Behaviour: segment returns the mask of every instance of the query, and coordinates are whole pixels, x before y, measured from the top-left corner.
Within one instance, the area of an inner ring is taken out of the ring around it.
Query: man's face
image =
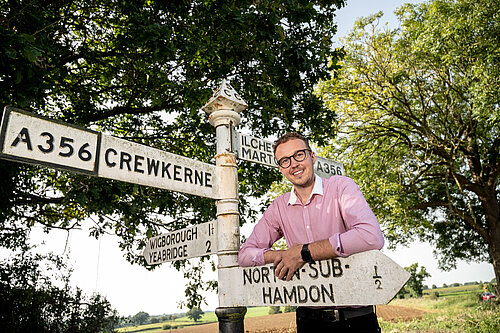
[[[314,152],[306,151],[307,156],[302,162],[298,162],[292,157],[290,158],[291,162],[290,166],[286,168],[279,166],[279,168],[283,175],[296,187],[307,187],[313,185],[315,177],[314,174],[313,166],[315,162]],[[276,148],[275,157],[279,161],[284,157],[289,157],[294,155],[298,150],[308,149],[304,141],[300,139],[293,139],[281,144]]]

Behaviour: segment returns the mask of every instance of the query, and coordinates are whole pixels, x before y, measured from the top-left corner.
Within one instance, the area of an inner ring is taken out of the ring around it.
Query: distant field
[[[482,284],[471,285],[423,290],[424,298],[403,300],[394,299],[390,304],[416,309],[424,309],[427,311],[446,311],[440,308],[442,305],[445,309],[450,308],[448,316],[453,317],[457,304],[468,303],[476,312],[478,299],[472,294],[478,294],[482,292]],[[205,328],[196,326],[217,322],[217,318],[214,312],[206,312],[197,323],[187,317],[182,317],[175,320],[154,324],[127,327],[116,329],[121,333],[134,333],[142,332],[150,333],[166,332],[162,329],[165,324],[171,325],[171,329],[185,327],[192,327],[192,329],[188,329],[202,332]],[[500,316],[496,316],[484,317],[483,309],[473,318],[464,319],[461,317],[456,320],[462,321],[473,322],[474,325],[480,326],[486,323],[496,330],[500,324]],[[245,318],[268,316],[269,307],[248,307]],[[382,323],[387,331],[405,331],[404,325],[408,325],[408,323],[394,323],[390,320]],[[432,317],[428,320],[426,315],[423,320],[414,322],[419,328],[433,326],[436,319]],[[439,301],[430,298],[436,291],[439,295]],[[268,317],[260,323],[262,324],[273,318],[273,317]],[[457,332],[457,326],[454,331],[452,328],[449,332]],[[399,308],[400,315],[403,315],[402,308]],[[487,330],[480,330],[476,332],[490,332]],[[464,326],[458,327],[459,332]],[[217,331],[216,326],[213,330]]]
[[[121,333],[124,332],[130,333],[137,332],[146,332],[148,333],[161,332],[162,328],[165,324],[169,324],[173,328],[185,327],[205,324],[210,323],[217,322],[217,318],[215,312],[207,312],[203,314],[201,319],[197,322],[195,322],[191,319],[186,316],[178,318],[173,321],[167,321],[160,323],[126,327],[118,328],[117,331]],[[245,318],[248,318],[268,315],[269,307],[248,307],[246,312]]]
[[[439,296],[456,296],[466,294],[478,293],[482,292],[482,284],[478,284],[474,285],[461,286],[441,288],[432,289],[428,289],[423,291],[424,296],[427,295],[431,295],[436,292],[439,293]]]

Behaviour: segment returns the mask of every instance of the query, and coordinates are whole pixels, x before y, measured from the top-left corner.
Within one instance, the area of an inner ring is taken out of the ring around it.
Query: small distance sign
[[[78,127],[52,120],[11,107],[6,107],[3,116],[0,137],[0,156],[6,159],[33,164],[39,164],[95,175],[98,168],[98,158],[100,142],[100,136],[98,132],[82,129]]]
[[[218,250],[217,244],[217,225],[216,221],[213,221],[197,225],[167,233],[147,239],[143,255],[148,265],[154,265],[166,262],[181,260],[208,255],[216,254]]]

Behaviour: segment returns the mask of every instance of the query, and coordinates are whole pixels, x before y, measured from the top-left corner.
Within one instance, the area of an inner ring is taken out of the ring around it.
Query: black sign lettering
[[[114,167],[116,166],[116,162],[112,162],[109,157],[109,154],[112,153],[116,156],[118,154],[117,151],[112,148],[108,148],[105,153],[105,162],[108,167]]]
[[[124,169],[124,167],[122,166],[126,165],[128,170],[129,171],[133,170],[132,169],[130,165],[131,159],[132,161],[132,157],[129,153],[125,152],[122,151],[120,155],[120,169]]]
[[[148,157],[147,160],[147,165],[148,175],[154,174],[154,176],[158,176],[158,173],[160,161],[153,159],[152,159]]]
[[[53,140],[54,142],[54,137],[51,133],[47,132],[43,132],[42,134],[41,132],[41,136],[45,136],[47,138],[46,141],[47,147],[40,145],[37,146],[41,152],[42,151],[44,153],[51,153],[54,147]]]
[[[29,134],[28,129],[24,127],[17,136],[11,145],[15,147],[21,141],[25,143],[26,143],[27,147],[28,150],[33,151],[32,146]]]
[[[135,155],[134,164],[134,171],[140,173],[144,173],[144,170],[142,168],[142,162],[144,159],[144,157],[143,156]]]

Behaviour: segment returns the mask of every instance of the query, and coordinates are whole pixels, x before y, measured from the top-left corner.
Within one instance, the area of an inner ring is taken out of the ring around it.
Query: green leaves
[[[206,115],[200,110],[222,78],[228,78],[250,106],[242,115],[245,126],[251,129],[253,135],[264,138],[282,131],[300,128],[319,141],[331,137],[334,113],[324,108],[317,97],[312,94],[312,87],[319,78],[326,78],[329,58],[336,62],[337,52],[330,49],[330,38],[335,33],[334,10],[344,4],[344,0],[332,0],[313,3],[294,0],[284,4],[279,1],[112,1],[108,0],[86,1],[79,0],[50,2],[1,2],[0,9],[3,18],[0,30],[0,104],[16,106],[42,115],[213,164],[215,152],[215,132]],[[90,233],[97,237],[108,230],[122,237],[121,245],[130,261],[144,264],[140,254],[146,236],[212,220],[216,216],[213,200],[34,167],[5,162],[5,177],[0,178],[3,200],[0,206],[1,237],[5,236],[6,245],[15,247],[32,225],[40,223],[49,228],[69,228],[77,226],[90,216],[97,221]],[[255,219],[256,212],[250,208],[249,198],[262,196],[279,174],[264,167],[242,164],[240,174],[242,223]]]
[[[330,80],[321,82],[316,91],[330,109],[337,112],[338,136],[331,148],[331,155],[345,163],[348,174],[357,181],[380,220],[391,244],[406,243],[415,236],[434,245],[443,258],[441,262],[443,268],[452,268],[458,258],[481,260],[488,256],[496,263],[500,258],[500,252],[495,244],[500,243],[499,231],[500,211],[498,179],[500,172],[499,146],[500,140],[498,66],[492,63],[500,46],[497,21],[499,7],[488,2],[461,0],[457,1],[434,1],[418,5],[407,4],[396,11],[402,28],[394,30],[380,29],[377,23],[381,13],[359,20],[344,44],[345,55],[338,69],[334,70]],[[496,274],[500,276],[500,267],[495,263]]]

